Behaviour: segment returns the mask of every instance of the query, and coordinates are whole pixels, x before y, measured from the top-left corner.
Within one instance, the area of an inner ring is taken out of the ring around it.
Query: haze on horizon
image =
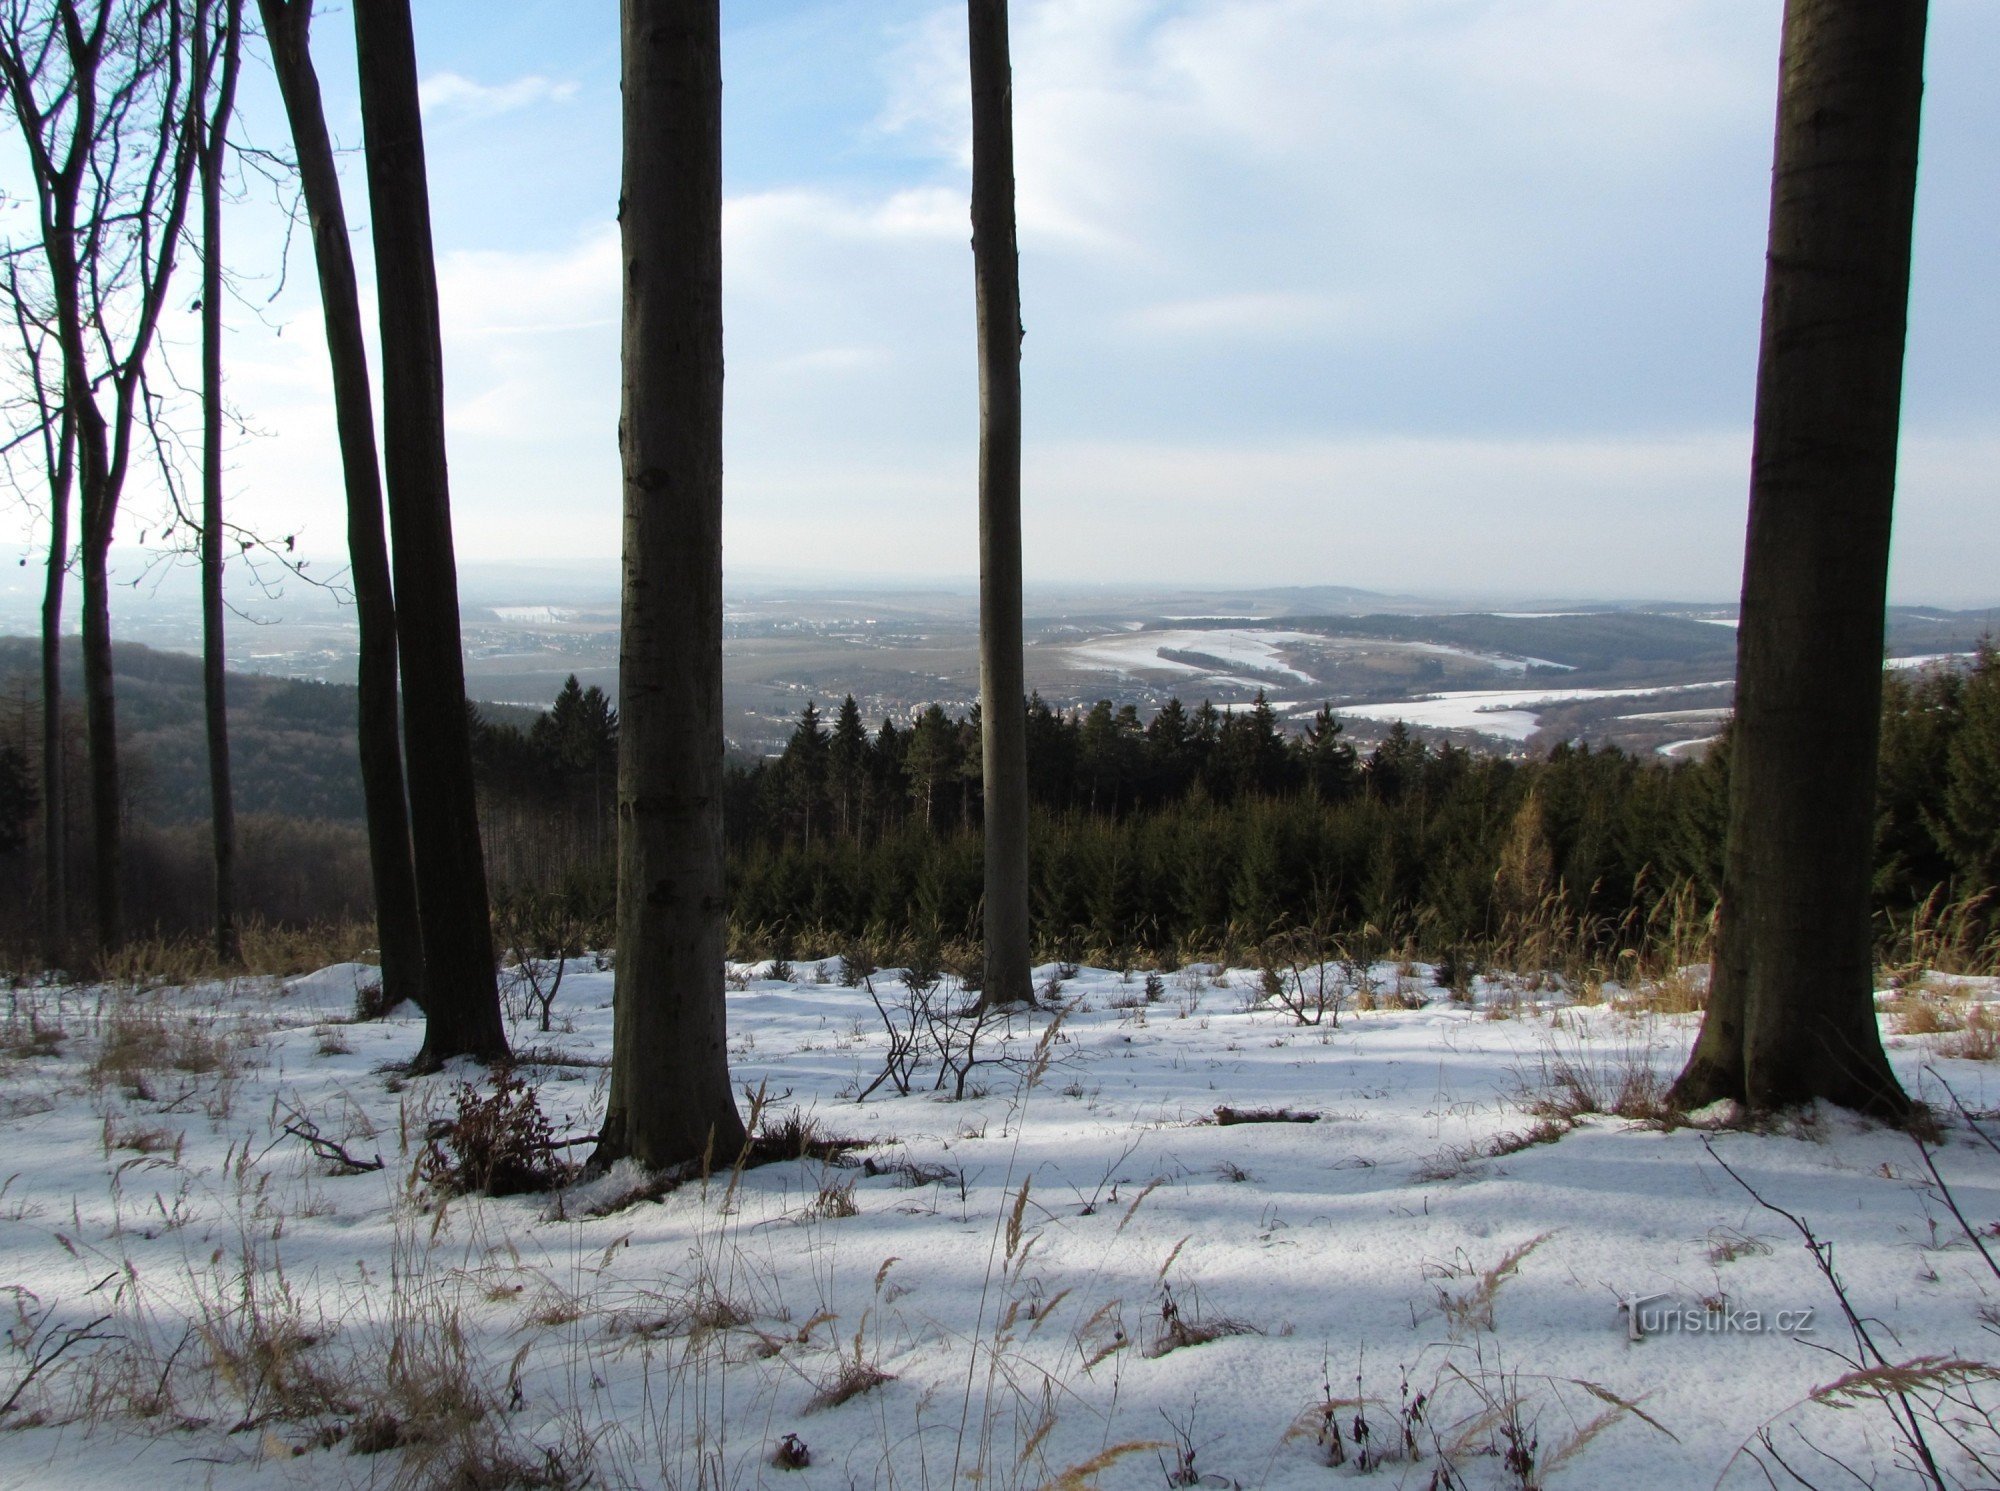
[[[1017,0],[1014,30],[1027,413],[1025,517],[1030,582],[1191,587],[1343,585],[1404,595],[1734,601],[1740,567],[1780,8],[1779,0],[1518,0],[1503,6],[1420,0],[1384,9],[1316,0]],[[973,464],[977,432],[962,6],[929,0],[761,0],[726,7],[727,554],[732,576],[967,585],[976,569]],[[616,553],[618,63],[614,8],[548,1],[422,0],[417,15],[443,302],[459,554],[468,564],[561,565]],[[1989,604],[2000,520],[2000,293],[1989,270],[2000,205],[1989,184],[2000,135],[1988,83],[2000,66],[2000,10],[1979,0],[1933,0],[1892,599],[1902,603]],[[249,428],[232,450],[236,512],[332,561],[344,530],[324,346],[302,237],[276,298],[282,222],[266,191],[246,191],[229,230],[247,276],[230,308],[229,393]],[[347,18],[330,12],[315,31],[332,123],[343,143],[360,140]],[[245,80],[245,140],[284,143],[274,84],[260,63]],[[170,354],[192,367],[191,291],[169,316]],[[133,491],[123,540],[157,526],[157,501]],[[365,228],[358,159],[348,161],[349,212]],[[34,518],[20,515],[16,554],[38,554]],[[10,214],[18,163],[0,155]]]

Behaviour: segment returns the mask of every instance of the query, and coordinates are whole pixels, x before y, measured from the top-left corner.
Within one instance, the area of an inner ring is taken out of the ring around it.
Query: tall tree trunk
[[[210,787],[214,888],[214,940],[217,959],[227,967],[240,960],[235,878],[236,836],[227,713],[223,555],[222,406],[222,179],[240,55],[241,0],[222,0],[224,19],[217,102],[212,121],[206,123],[200,158],[203,259],[202,298],[203,494],[201,544],[204,691]],[[202,53],[213,41],[207,25],[196,25],[197,72],[208,71]]]
[[[351,576],[359,636],[358,736],[384,1002],[424,1001],[423,941],[411,855],[399,718],[397,626],[362,315],[338,172],[310,50],[311,0],[259,0],[289,122],[310,222],[332,374],[337,432],[344,477]]]
[[[43,852],[43,957],[48,967],[64,967],[68,955],[67,894],[68,882],[66,790],[64,763],[63,686],[61,673],[63,608],[69,546],[69,505],[73,481],[75,444],[71,419],[66,411],[59,418],[59,447],[51,483],[50,548],[46,569],[41,616]]]
[[[408,0],[363,0],[354,11],[381,323],[385,460],[408,746],[406,755],[417,890],[424,944],[427,1035],[416,1066],[427,1070],[461,1054],[488,1061],[508,1054],[496,984],[490,916],[469,740],[445,443],[441,336],[413,34]]]
[[[1787,0],[1739,649],[1728,828],[1717,950],[1704,1029],[1672,1096],[1687,1107],[1730,1098],[1762,1111],[1818,1099],[1895,1119],[1911,1106],[1884,1057],[1875,1014],[1870,890],[1886,593],[1921,106],[1926,0]]]
[[[122,788],[117,746],[116,708],[109,606],[108,556],[111,520],[109,516],[87,525],[83,548],[83,609],[81,633],[91,800],[96,928],[99,949],[113,949],[123,941],[122,894]],[[90,506],[86,483],[85,509]]]
[[[606,1116],[593,1166],[628,1157],[653,1168],[737,1157],[745,1132],[728,1083],[723,975],[725,947],[722,665],[722,452],[723,406],[720,0],[622,0],[623,150],[620,210],[624,282],[620,437],[624,492],[622,626],[619,697],[617,950],[612,1071]]]
[[[8,288],[42,426],[44,465],[49,485],[49,546],[45,569],[40,644],[42,728],[42,951],[45,967],[60,968],[67,960],[67,827],[63,721],[62,624],[69,555],[69,511],[75,476],[75,423],[57,380],[52,382],[43,363],[44,336],[31,322],[17,263],[7,265]]]
[[[1016,234],[1007,0],[968,0],[973,139],[972,211],[980,373],[979,511],[981,566],[981,654],[985,971],[980,1001],[985,1006],[1032,1002],[1022,597],[1021,494],[1021,317]]]

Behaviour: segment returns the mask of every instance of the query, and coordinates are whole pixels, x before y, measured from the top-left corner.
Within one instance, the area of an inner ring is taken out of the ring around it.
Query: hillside
[[[233,771],[238,813],[359,822],[364,815],[356,744],[357,690],[352,686],[231,671],[228,676]],[[127,754],[128,794],[135,820],[164,826],[201,820],[209,809],[200,658],[131,644],[114,646],[120,733]],[[32,639],[0,636],[0,709],[10,721],[39,694],[39,644]],[[81,646],[71,638],[64,650],[66,700],[81,729]],[[480,705],[487,717],[531,719],[535,711],[507,706]]]

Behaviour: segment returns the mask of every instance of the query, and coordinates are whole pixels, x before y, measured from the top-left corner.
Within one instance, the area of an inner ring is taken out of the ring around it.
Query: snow
[[[1220,629],[1129,631],[1090,639],[1064,648],[1073,666],[1112,669],[1121,673],[1160,672],[1253,688],[1279,681],[1316,687],[1320,680],[1288,663],[1281,649],[1303,645],[1323,651],[1404,652],[1463,659],[1506,672],[1525,673],[1531,666],[1574,671],[1567,665],[1540,658],[1493,654],[1448,644],[1285,631],[1232,628]],[[1163,655],[1171,651],[1216,660],[1223,668],[1206,667]],[[1234,668],[1260,677],[1231,676],[1225,670]]]
[[[1885,667],[1895,670],[1906,670],[1919,669],[1961,661],[1977,656],[1971,652],[1949,652],[1889,658],[1885,662]]]
[[[547,605],[515,605],[490,608],[493,615],[503,621],[533,624],[552,624],[575,620],[578,613],[571,609]]]
[[[1400,720],[1412,726],[1475,731],[1487,735],[1525,741],[1539,728],[1539,706],[1586,700],[1644,697],[1725,686],[1714,682],[1630,688],[1587,688],[1551,689],[1529,692],[1499,691],[1460,691],[1436,693],[1411,701],[1341,706],[1337,713],[1351,717],[1386,722]]]
[[[1803,1402],[1844,1369],[1820,1348],[1849,1345],[1832,1296],[1786,1223],[1756,1207],[1704,1145],[1830,1240],[1855,1307],[1894,1332],[1896,1354],[1986,1353],[1993,1278],[1955,1227],[1909,1138],[1831,1111],[1761,1132],[1657,1131],[1593,1116],[1556,1141],[1496,1155],[1536,1121],[1524,1106],[1565,1068],[1608,1090],[1636,1071],[1671,1075],[1687,1053],[1695,1018],[1566,1001],[1517,981],[1480,980],[1472,1004],[1455,1003],[1421,964],[1366,970],[1386,1007],[1360,1012],[1338,966],[1339,1022],[1308,1026],[1258,1000],[1256,970],[1183,969],[1149,1002],[1141,977],[1083,968],[1059,987],[1066,1015],[1017,1018],[961,1102],[916,1084],[853,1100],[882,1067],[886,1036],[869,992],[839,986],[832,963],[796,965],[793,983],[740,967],[727,1000],[734,1081],[869,1147],[867,1169],[798,1161],[727,1174],[595,1219],[584,1214],[640,1182],[629,1169],[558,1197],[429,1199],[409,1178],[427,1121],[448,1111],[453,1076],[397,1077],[422,1038],[416,1016],[346,1025],[358,968],[129,997],[98,988],[18,991],[4,1071],[8,1135],[0,1279],[79,1325],[107,1313],[116,1338],[80,1345],[23,1400],[47,1419],[6,1433],[0,1487],[323,1487],[431,1483],[411,1451],[364,1457],[312,1439],[344,1411],[301,1422],[212,1365],[252,1318],[296,1321],[289,1352],[365,1402],[397,1322],[449,1358],[458,1339],[492,1408],[475,1432],[531,1461],[588,1442],[603,1485],[864,1486],[1043,1485],[1115,1445],[1190,1435],[1205,1484],[1312,1489],[1343,1481],[1294,1425],[1361,1375],[1381,1445],[1406,1371],[1442,1440],[1471,1434],[1457,1471],[1468,1488],[1510,1486],[1477,1399],[1519,1396],[1552,1485],[1658,1488],[1764,1485],[1741,1451],[1767,1422],[1898,1484],[1885,1417]],[[563,981],[552,1034],[510,1027],[558,1135],[589,1131],[601,1110],[612,976],[584,962]],[[117,1020],[229,1042],[233,1071],[151,1073],[139,1091],[90,1073]],[[1811,1334],[1664,1334],[1632,1342],[1620,1300],[1658,1295],[1646,1308],[1814,1309]],[[1892,1058],[1910,1089],[1940,1100],[1942,1076],[1977,1111],[2000,1101],[2000,1076],[1920,1038],[1891,1038]],[[1933,1157],[1976,1226],[2000,1218],[2000,1157],[1955,1123]],[[383,1170],[340,1177],[281,1131],[297,1115]],[[1553,1469],[1556,1449],[1607,1405],[1581,1382],[1639,1405],[1667,1435],[1627,1413]],[[1145,1449],[1076,1484],[1157,1488],[1167,1450]],[[840,1406],[809,1410],[814,1395],[855,1360],[890,1379]],[[1169,1297],[1183,1322],[1243,1330],[1158,1354]],[[1215,1124],[1219,1105],[1318,1114],[1318,1122]],[[1372,1485],[1424,1487],[1437,1463],[1428,1436],[1422,1463],[1386,1465]],[[15,1041],[29,1012],[67,1037],[55,1055]],[[795,1475],[768,1463],[785,1433],[809,1445],[812,1467]],[[1483,1303],[1478,1276],[1534,1243]],[[892,1009],[907,991],[887,972],[872,987]],[[1994,981],[1958,980],[1956,995],[1993,999]],[[170,1400],[152,1419],[128,1412],[134,1396]],[[0,1356],[0,1400],[11,1388],[19,1351]]]
[[[1719,740],[1721,735],[1711,735],[1663,743],[1656,748],[1656,753],[1662,756],[1673,758],[1692,753]]]
[[[1188,676],[1209,676],[1217,670],[1163,657],[1163,652],[1178,651],[1215,659],[1229,667],[1274,675],[1290,681],[1311,684],[1316,680],[1286,663],[1279,649],[1284,645],[1323,640],[1307,634],[1294,632],[1220,629],[1131,632],[1099,638],[1066,649],[1074,661],[1121,671],[1162,671]]]

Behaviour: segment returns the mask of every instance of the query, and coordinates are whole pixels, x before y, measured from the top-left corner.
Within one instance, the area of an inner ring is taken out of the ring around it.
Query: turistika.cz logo
[[[1814,1306],[1764,1311],[1729,1302],[1688,1304],[1663,1293],[1643,1296],[1624,1295],[1617,1308],[1625,1315],[1628,1340],[1636,1342],[1648,1337],[1671,1334],[1701,1335],[1756,1334],[1804,1335],[1814,1332]]]

